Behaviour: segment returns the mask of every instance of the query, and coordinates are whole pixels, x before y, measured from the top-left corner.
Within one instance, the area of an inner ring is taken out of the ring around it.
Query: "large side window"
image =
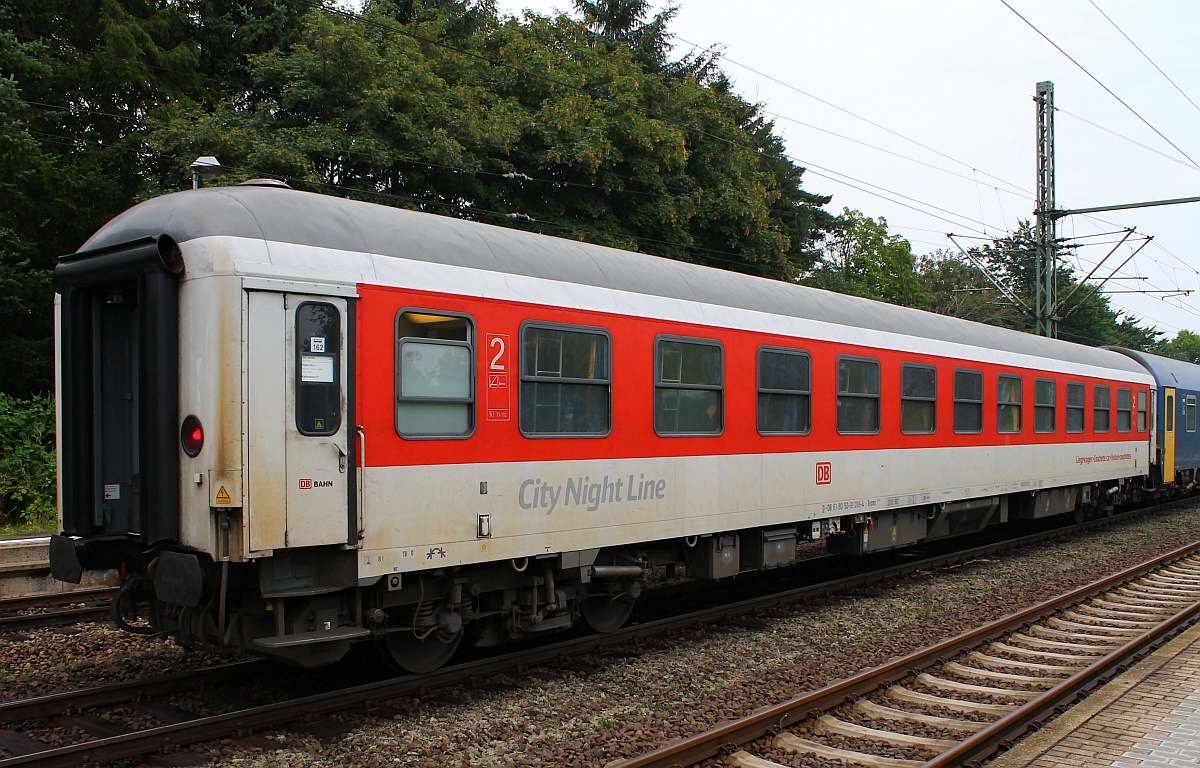
[[[655,390],[654,420],[656,432],[661,435],[719,435],[723,427],[723,350],[717,341],[661,337],[656,341]]]
[[[610,340],[607,332],[593,329],[531,324],[522,327],[520,406],[520,429],[524,435],[555,436],[599,436],[607,434],[610,428]]]
[[[1066,394],[1066,431],[1071,434],[1085,431],[1085,397],[1086,389],[1084,383],[1074,382],[1068,382]]]
[[[809,432],[811,412],[811,363],[809,355],[804,351],[763,347],[758,350],[757,382],[758,386],[757,417],[758,431],[763,434],[805,434]]]
[[[1108,433],[1111,428],[1111,392],[1110,387],[1103,385],[1095,385],[1093,392],[1093,425],[1095,433]]]
[[[1197,399],[1196,395],[1187,395],[1185,399],[1185,427],[1187,432],[1195,432],[1197,429]]]
[[[1022,410],[1023,392],[1022,377],[1014,375],[1002,374],[998,376],[997,399],[997,428],[999,433],[1010,434],[1020,433],[1022,429]]]
[[[1034,431],[1040,433],[1053,433],[1056,429],[1056,422],[1055,383],[1052,379],[1035,379],[1035,398]]]
[[[880,419],[880,369],[878,360],[863,358],[839,357],[837,367],[837,399],[836,403],[838,432],[844,434],[874,434],[879,431]]]
[[[341,350],[341,317],[337,306],[324,302],[303,302],[296,309],[297,368],[299,374],[296,378],[296,426],[301,434],[314,436],[333,435],[339,431],[341,424],[341,384],[339,377]]]
[[[1117,391],[1117,432],[1129,432],[1132,428],[1132,392],[1129,388],[1119,387]]]
[[[1148,396],[1147,391],[1139,388],[1137,396],[1138,414],[1137,420],[1139,433],[1147,431],[1148,411]],[[1194,395],[1192,399],[1194,402]]]
[[[936,368],[928,365],[905,363],[901,369],[901,431],[905,434],[933,434],[936,429]]]
[[[469,435],[474,428],[474,385],[473,324],[464,316],[421,311],[404,311],[397,318],[396,365],[396,430],[404,438],[461,437]]]
[[[964,370],[956,370],[954,376],[954,432],[959,433],[982,433],[983,395],[983,375],[980,371]]]

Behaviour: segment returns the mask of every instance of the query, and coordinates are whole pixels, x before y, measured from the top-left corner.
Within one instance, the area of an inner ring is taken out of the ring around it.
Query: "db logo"
[[[301,478],[298,482],[300,490],[309,490],[313,489],[313,480],[310,478]]]
[[[821,485],[832,483],[832,473],[831,462],[819,462],[815,465],[816,473],[816,484]]]

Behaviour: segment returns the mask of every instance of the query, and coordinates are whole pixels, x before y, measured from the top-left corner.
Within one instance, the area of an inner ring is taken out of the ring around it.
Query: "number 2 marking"
[[[496,353],[490,362],[489,370],[498,371],[502,371],[506,370],[506,365],[500,361],[505,353],[505,343],[503,339],[499,337],[493,337],[489,342],[489,346],[497,349]]]

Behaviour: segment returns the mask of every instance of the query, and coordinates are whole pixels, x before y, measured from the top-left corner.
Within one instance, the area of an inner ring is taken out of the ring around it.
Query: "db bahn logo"
[[[335,483],[331,480],[314,480],[310,478],[298,478],[298,485],[300,490],[311,490],[315,488],[332,488]]]
[[[300,478],[298,482],[300,490],[309,490],[313,489],[313,480],[310,478]]]
[[[816,472],[816,484],[820,485],[831,484],[832,480],[832,473],[831,462],[819,462],[815,464]]]

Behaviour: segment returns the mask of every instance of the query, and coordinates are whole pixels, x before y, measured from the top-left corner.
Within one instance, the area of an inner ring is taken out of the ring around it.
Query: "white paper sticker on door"
[[[334,379],[334,356],[301,355],[301,378],[302,382],[325,383],[332,383]]]

